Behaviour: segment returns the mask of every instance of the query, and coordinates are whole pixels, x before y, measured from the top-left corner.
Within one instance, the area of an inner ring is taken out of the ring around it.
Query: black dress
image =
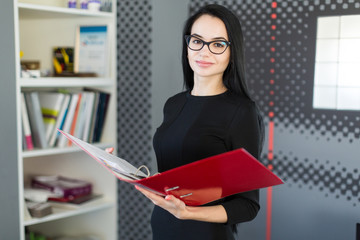
[[[158,164],[158,171],[161,172],[214,155],[222,153],[239,148],[244,148],[257,158],[259,153],[260,134],[258,116],[254,102],[228,91],[222,94],[211,96],[193,96],[188,92],[182,92],[168,99],[164,108],[164,121],[156,131],[153,142]],[[259,192],[259,190],[233,195],[206,205],[216,205],[221,204],[227,212],[228,222],[224,224],[187,220],[180,220],[156,205],[153,211],[151,221],[153,240],[189,240],[193,239],[218,240],[234,239],[233,226],[238,223],[252,220],[256,215],[259,209]]]

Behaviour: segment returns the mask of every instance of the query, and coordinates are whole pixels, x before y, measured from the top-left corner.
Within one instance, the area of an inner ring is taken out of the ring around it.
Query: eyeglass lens
[[[188,36],[187,39],[187,43],[188,47],[192,50],[197,51],[201,50],[205,44],[208,45],[209,50],[213,53],[216,54],[220,54],[224,52],[227,49],[228,45],[226,42],[219,40],[220,41],[205,42],[202,40],[196,37],[192,36]]]

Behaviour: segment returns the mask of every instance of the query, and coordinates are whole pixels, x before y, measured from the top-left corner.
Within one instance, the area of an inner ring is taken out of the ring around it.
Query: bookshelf
[[[51,148],[28,150],[22,150],[21,97],[21,91],[31,90],[80,89],[84,87],[92,88],[107,92],[111,94],[101,141],[95,145],[101,148],[116,147],[116,75],[116,1],[112,0],[112,12],[92,12],[80,9],[70,9],[63,6],[66,1],[58,0],[14,0],[13,5],[14,12],[13,17],[15,37],[15,61],[12,65],[15,73],[15,90],[15,114],[7,118],[16,118],[17,172],[17,180],[14,184],[17,190],[18,221],[13,225],[12,230],[18,233],[19,239],[25,240],[25,228],[38,232],[49,237],[64,236],[78,236],[93,235],[103,239],[117,239],[117,180],[101,166],[90,158],[77,147]],[[20,51],[25,52],[21,60],[40,60],[41,68],[52,70],[52,47],[75,47],[76,27],[80,25],[107,25],[109,41],[109,65],[106,76],[100,77],[56,77],[22,78],[20,74]],[[93,185],[93,192],[103,195],[100,199],[76,209],[61,209],[53,208],[53,214],[40,218],[26,218],[23,212],[25,208],[23,188],[29,184],[32,175],[58,175],[90,181]]]

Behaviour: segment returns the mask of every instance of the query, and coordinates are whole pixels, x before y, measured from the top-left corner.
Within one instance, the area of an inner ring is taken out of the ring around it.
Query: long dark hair
[[[230,10],[220,5],[212,4],[204,7],[199,10],[186,21],[183,31],[183,36],[191,34],[191,29],[194,22],[203,15],[210,15],[218,18],[224,22],[228,35],[228,39],[231,43],[230,48],[230,59],[229,64],[224,73],[223,78],[223,82],[226,88],[235,93],[246,97],[250,99],[250,97],[246,83],[245,74],[245,59],[243,43],[243,35],[240,23],[237,17]],[[193,89],[194,84],[194,74],[189,64],[187,56],[187,45],[185,40],[183,37],[183,43],[182,60],[184,79],[184,85],[187,90]]]
[[[246,81],[245,66],[244,41],[240,22],[236,15],[226,8],[220,5],[214,4],[204,6],[200,9],[187,20],[184,26],[183,32],[183,36],[191,34],[191,29],[194,22],[203,15],[210,15],[218,18],[224,22],[228,35],[228,39],[231,43],[230,47],[230,59],[229,64],[224,73],[223,78],[223,83],[227,89],[252,101],[252,99],[249,93]],[[183,39],[182,56],[182,61],[184,80],[184,85],[187,90],[191,90],[194,85],[194,73],[189,64],[187,56],[187,45],[184,37]],[[264,138],[264,127],[262,118],[258,107],[256,107],[259,114],[260,137],[259,156],[260,156]]]

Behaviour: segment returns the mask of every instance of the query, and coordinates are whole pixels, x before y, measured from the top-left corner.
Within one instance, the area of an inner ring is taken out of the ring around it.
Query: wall
[[[148,164],[152,166],[152,173],[156,168],[151,144],[152,134],[162,119],[162,107],[167,98],[182,89],[178,32],[189,11],[193,12],[204,4],[216,2],[229,7],[238,15],[242,23],[245,36],[248,79],[252,95],[259,104],[265,118],[267,141],[260,161],[285,180],[286,184],[261,191],[261,209],[258,216],[253,222],[240,225],[239,230],[242,239],[293,239],[355,239],[355,223],[359,221],[359,171],[357,162],[359,153],[360,117],[358,111],[313,110],[312,103],[315,50],[316,17],[321,15],[348,14],[359,13],[360,7],[358,2],[351,0],[296,0],[292,1],[280,0],[224,0],[214,1],[192,0],[188,1],[144,0],[119,0],[119,87],[118,91],[119,113],[118,124],[119,140],[119,155],[126,157],[135,165]],[[151,230],[149,225],[151,204],[127,185],[119,182],[119,239],[151,239]],[[129,38],[139,40],[134,44],[126,44]]]
[[[188,15],[188,4],[189,0],[175,1],[177,0],[155,0],[152,2],[153,7],[152,58],[152,97],[151,104],[152,108],[151,112],[152,120],[152,132],[154,133],[156,129],[161,123],[163,119],[163,107],[166,100],[170,97],[183,90],[183,80],[181,60],[182,38],[182,31],[183,25]],[[154,168],[156,169],[155,158],[153,155]]]
[[[16,109],[16,91],[15,52],[14,19],[14,10],[13,1],[6,1],[1,3],[0,14],[0,30],[1,34],[0,43],[0,81],[1,85],[0,100],[1,124],[0,129],[0,188],[2,191],[0,195],[0,227],[1,239],[20,239],[20,222],[19,203],[17,200],[19,199],[18,166],[18,149],[16,121],[17,116]]]
[[[298,1],[272,0],[262,1],[208,1],[192,0],[190,4],[192,11],[207,3],[216,2],[229,7],[239,16],[245,31],[248,78],[250,88],[264,115],[267,127],[267,140],[261,161],[286,181],[285,185],[263,190],[261,191],[262,208],[258,217],[254,222],[240,225],[240,231],[245,239],[355,239],[355,226],[360,220],[359,213],[359,171],[358,167],[359,143],[359,126],[360,116],[359,111],[342,111],[313,109],[312,105],[314,70],[315,54],[316,20],[318,16],[360,14],[360,3],[355,1],[338,1],[330,0]]]
[[[188,14],[187,1],[170,0],[118,0],[118,7],[118,122],[118,155],[123,157],[136,166],[145,165],[149,166],[152,174],[156,173],[156,165],[152,145],[152,137],[156,127],[160,125],[163,117],[162,111],[164,103],[168,97],[182,90],[182,73],[180,59],[180,49],[182,25]],[[153,204],[128,184],[119,182],[119,216],[118,231],[119,239],[151,239],[150,217],[152,212]]]

